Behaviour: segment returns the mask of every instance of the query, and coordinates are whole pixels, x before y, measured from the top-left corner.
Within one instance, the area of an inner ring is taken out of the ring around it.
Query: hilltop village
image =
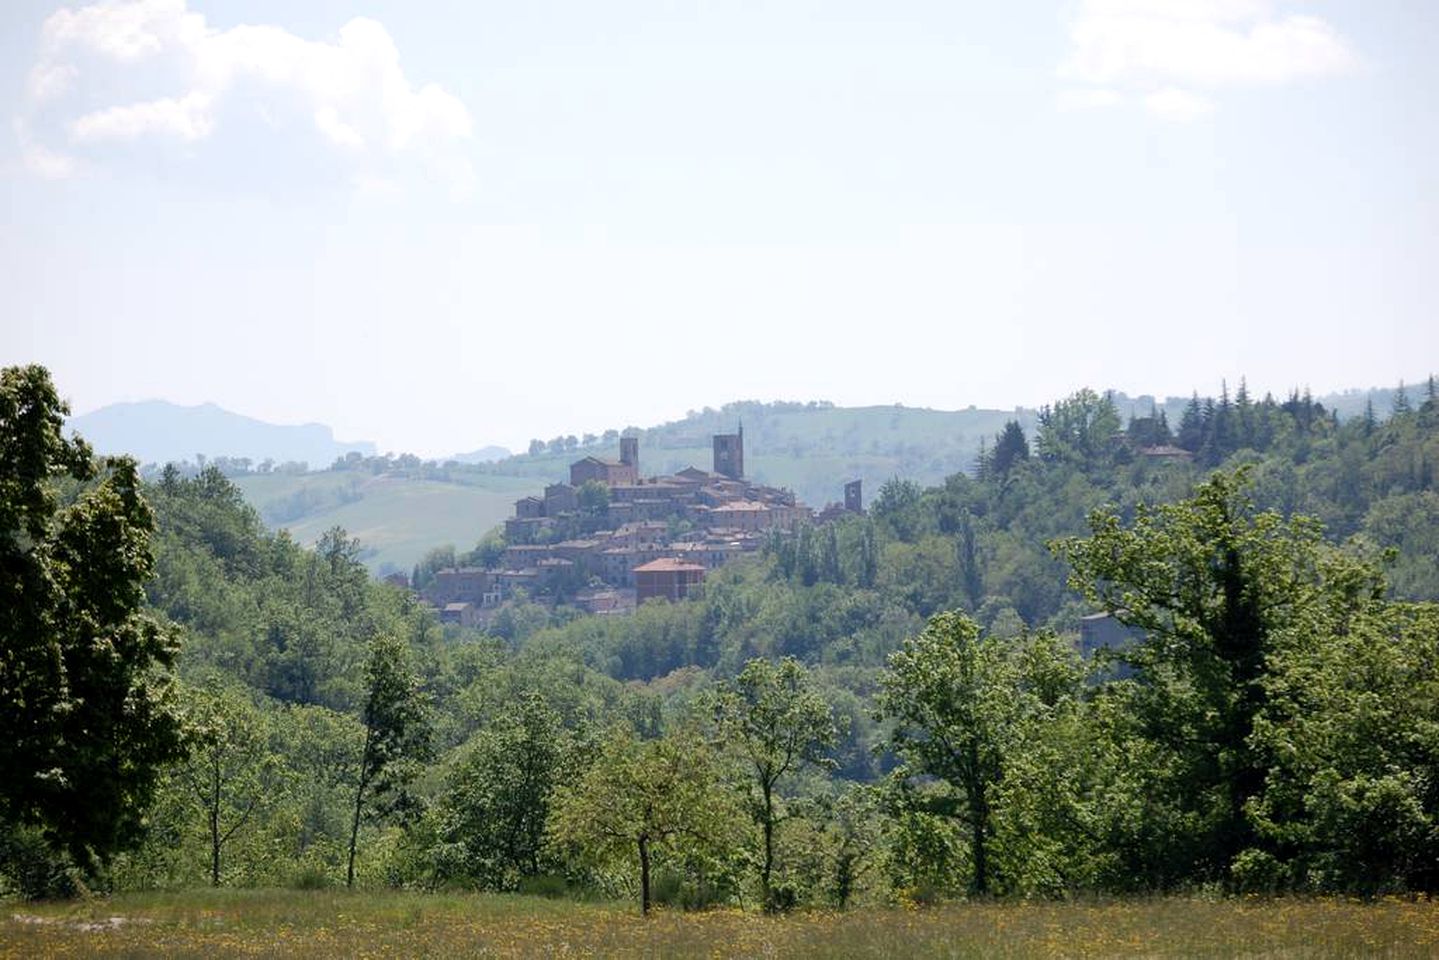
[[[814,512],[787,490],[754,483],[745,477],[743,424],[734,434],[714,434],[712,470],[707,471],[691,466],[672,475],[641,477],[638,437],[621,437],[618,461],[589,456],[570,464],[568,481],[546,486],[542,496],[529,496],[516,501],[514,516],[505,521],[505,549],[489,567],[464,567],[439,570],[421,594],[445,622],[480,625],[505,601],[520,595],[552,603],[564,601],[595,614],[626,613],[649,598],[682,599],[714,569],[740,556],[758,551],[772,531],[792,531],[798,523],[824,523],[846,513],[863,511],[861,481],[851,481],[844,486],[844,501]]]

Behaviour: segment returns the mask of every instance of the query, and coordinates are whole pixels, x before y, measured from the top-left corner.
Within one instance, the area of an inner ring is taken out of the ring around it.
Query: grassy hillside
[[[288,529],[301,544],[313,544],[324,531],[338,524],[363,542],[365,563],[376,573],[407,570],[431,547],[449,542],[466,549],[512,513],[513,500],[542,488],[542,484],[521,477],[486,476],[464,484],[381,475],[377,477],[350,471],[327,471],[294,476],[272,474],[237,477],[235,482],[269,526]]]
[[[758,482],[791,488],[804,501],[816,507],[841,498],[843,482],[863,478],[869,496],[886,480],[898,475],[929,485],[973,465],[982,441],[990,441],[1008,419],[1017,418],[1029,430],[1036,412],[987,410],[944,411],[896,406],[842,408],[823,404],[766,404],[742,402],[692,413],[684,419],[639,431],[641,471],[646,474],[671,472],[692,465],[708,469],[712,463],[711,435],[732,432],[743,422],[747,474]],[[496,473],[563,475],[569,462],[585,453],[616,456],[617,443],[601,441],[564,451],[512,457],[491,467]]]

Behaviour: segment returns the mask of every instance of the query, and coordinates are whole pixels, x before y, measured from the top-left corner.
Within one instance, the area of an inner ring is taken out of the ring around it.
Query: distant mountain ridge
[[[457,462],[471,464],[493,462],[503,460],[512,456],[512,452],[503,446],[489,445],[473,451],[462,453],[458,453],[449,458]]]
[[[278,425],[237,414],[210,403],[190,407],[157,400],[113,404],[69,419],[68,426],[90,442],[98,452],[106,454],[130,454],[143,463],[163,463],[214,457],[248,458],[258,463],[268,458],[276,463],[302,462],[317,470],[327,467],[337,458],[353,451],[369,457],[377,452],[373,442],[337,442],[331,428],[322,424]]]

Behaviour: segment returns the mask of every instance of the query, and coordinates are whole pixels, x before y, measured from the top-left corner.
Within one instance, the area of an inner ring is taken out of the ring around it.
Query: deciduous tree
[[[428,706],[409,663],[408,650],[402,640],[383,634],[372,641],[366,667],[366,699],[363,715],[365,736],[355,776],[353,804],[348,848],[347,885],[353,887],[356,852],[360,824],[365,813],[377,819],[414,814],[418,801],[408,788],[431,753]]]
[[[775,832],[785,818],[778,793],[782,779],[806,767],[829,769],[835,765],[828,755],[835,745],[839,732],[831,707],[815,688],[807,670],[795,659],[787,656],[777,664],[762,658],[750,660],[735,681],[723,685],[716,696],[713,709],[716,729],[722,743],[739,755],[747,772],[750,813],[762,832],[763,843],[760,873],[762,902],[768,911],[778,906],[771,883],[775,864]]]
[[[172,630],[143,613],[143,586],[152,573],[153,514],[141,495],[135,463],[128,458],[111,458],[97,464],[83,440],[63,437],[65,407],[44,367],[30,366],[0,370],[0,718],[0,820],[42,826],[51,842],[82,864],[104,859],[136,839],[161,766],[182,756],[181,722],[174,704],[169,670],[179,648]],[[61,485],[67,485],[74,499],[61,506]]]
[[[573,849],[583,859],[600,864],[629,861],[637,869],[642,913],[648,915],[652,900],[652,873],[656,855],[692,850],[713,851],[727,846],[738,814],[731,791],[725,788],[714,751],[697,736],[683,732],[649,740],[638,740],[628,730],[617,730],[606,738],[592,764],[576,782],[557,791],[552,809],[551,836],[557,844]]]

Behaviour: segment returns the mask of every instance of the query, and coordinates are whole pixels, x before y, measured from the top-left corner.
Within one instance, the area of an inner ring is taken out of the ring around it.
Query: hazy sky
[[[1163,394],[1213,390],[1246,374],[1253,390],[1388,385],[1439,367],[1439,7],[1432,1],[1082,0],[1075,2],[454,2],[108,2],[85,7],[6,0],[0,14],[0,240],[0,363],[45,362],[78,413],[125,398],[209,402],[275,422],[324,421],[341,436],[428,455],[661,420],[734,399],[815,399],[944,407],[1037,405],[1084,385]]]

